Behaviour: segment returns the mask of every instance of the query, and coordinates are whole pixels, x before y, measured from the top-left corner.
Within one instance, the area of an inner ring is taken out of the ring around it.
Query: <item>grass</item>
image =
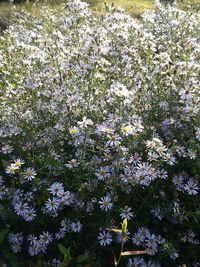
[[[37,1],[23,2],[15,5],[15,9],[13,9],[13,5],[6,2],[0,2],[0,30],[5,28],[12,22],[12,18],[11,14],[15,11],[23,12],[25,10],[36,16],[39,16],[42,5],[50,5],[58,10],[63,9],[65,4],[66,0],[35,0]],[[125,9],[131,15],[136,18],[140,18],[141,14],[146,10],[154,8],[154,0],[106,0],[107,3],[110,4],[114,3],[114,6],[119,7],[119,6]],[[200,10],[200,0],[182,0],[179,4],[180,8],[187,9],[190,4],[193,10]],[[88,2],[93,10],[99,12],[104,12],[105,8],[104,0],[85,0],[85,2]]]
[[[130,14],[134,17],[139,17],[144,11],[148,9],[152,9],[154,6],[154,1],[152,0],[111,0],[106,0],[106,3],[110,4],[114,3],[114,6],[124,8]],[[97,11],[103,12],[104,9],[105,11],[105,5],[103,0],[97,1],[99,0],[89,0],[85,2],[88,2],[91,6],[91,8]]]

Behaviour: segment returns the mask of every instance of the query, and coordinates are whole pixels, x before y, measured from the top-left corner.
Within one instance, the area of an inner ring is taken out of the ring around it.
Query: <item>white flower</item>
[[[123,135],[123,136],[127,136],[132,134],[133,132],[133,127],[130,125],[126,125],[121,127],[121,131]]]
[[[87,118],[88,117],[83,117],[82,121],[79,121],[78,124],[80,127],[81,128],[86,128],[88,126],[92,126],[93,124],[92,120]]]
[[[14,160],[14,162],[15,166],[20,168],[25,162],[26,161],[19,159],[18,159]]]
[[[111,92],[118,96],[119,97],[128,97],[130,93],[129,92],[126,87],[122,84],[118,82],[118,83],[115,84],[111,86]]]
[[[14,174],[17,169],[18,171],[19,167],[12,163],[12,164],[7,167],[5,171],[7,174]]]
[[[70,127],[69,130],[70,134],[74,137],[74,136],[78,136],[80,132],[80,131],[78,127]]]

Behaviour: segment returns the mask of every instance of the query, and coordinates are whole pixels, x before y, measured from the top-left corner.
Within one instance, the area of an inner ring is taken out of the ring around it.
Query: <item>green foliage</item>
[[[62,262],[62,267],[68,266],[68,265],[72,259],[70,252],[70,248],[66,248],[64,245],[60,244],[58,244],[58,248],[61,254],[64,256],[64,260]]]
[[[5,238],[9,232],[9,229],[3,229],[1,230],[0,231],[0,246],[2,244]]]

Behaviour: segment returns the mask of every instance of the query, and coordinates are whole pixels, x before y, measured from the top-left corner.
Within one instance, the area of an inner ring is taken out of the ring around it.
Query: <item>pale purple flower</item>
[[[109,170],[110,169],[106,166],[104,167],[100,167],[100,169],[99,169],[95,172],[95,176],[99,179],[98,180],[104,181],[102,180],[106,180],[104,179],[110,175]]]
[[[145,240],[144,236],[140,233],[135,233],[132,239],[133,244],[137,245],[141,245],[144,241]]]
[[[52,184],[48,190],[49,190],[52,195],[54,195],[58,196],[62,195],[63,191],[64,193],[64,188],[62,183],[56,182]]]
[[[103,210],[107,211],[113,208],[111,207],[113,206],[111,198],[108,196],[104,196],[106,197],[102,197],[100,201],[99,200],[100,208]]]
[[[122,219],[128,218],[126,219],[129,220],[134,216],[134,215],[131,208],[127,206],[126,205],[124,209],[121,209],[121,211],[120,215]]]
[[[21,200],[20,202],[18,202],[14,205],[14,209],[17,214],[18,215],[25,216],[27,213],[29,209],[29,207],[27,203],[23,203]]]
[[[82,228],[82,223],[81,225],[80,221],[76,221],[78,222],[72,222],[71,225],[71,230],[76,233],[79,233],[80,232]]]
[[[32,181],[35,177],[37,174],[35,170],[33,169],[35,168],[27,168],[24,172],[23,176],[24,178],[25,179],[29,181]]]
[[[105,231],[101,232],[100,232],[98,236],[98,239],[101,246],[106,246],[111,244],[112,242],[112,236],[109,232]]]
[[[34,208],[29,208],[25,213],[23,216],[26,221],[30,221],[34,220],[34,219],[36,216],[36,212]]]
[[[60,202],[57,198],[53,197],[52,199],[50,198],[46,201],[45,205],[46,209],[50,212],[54,212],[58,210],[60,206]]]
[[[191,178],[186,182],[186,183],[184,187],[184,190],[190,195],[194,195],[198,194],[198,192],[199,188],[197,183]]]

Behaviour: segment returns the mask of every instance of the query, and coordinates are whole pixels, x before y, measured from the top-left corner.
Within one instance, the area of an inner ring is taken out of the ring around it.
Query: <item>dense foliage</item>
[[[1,265],[14,266],[59,266],[65,254],[65,266],[83,266],[113,266],[112,251],[117,254],[122,238],[121,233],[114,233],[108,230],[119,226],[123,219],[128,218],[128,230],[126,234],[125,250],[140,250],[148,249],[148,255],[130,258],[122,257],[121,266],[177,266],[185,264],[189,266],[200,266],[199,244],[200,232],[199,162],[200,140],[200,97],[199,92],[200,64],[200,15],[178,10],[175,6],[163,8],[158,2],[155,10],[144,14],[141,22],[136,22],[121,10],[110,9],[103,15],[95,15],[88,10],[87,4],[77,1],[68,1],[65,11],[58,14],[54,11],[46,8],[39,20],[27,16],[7,30],[0,40],[0,67],[1,71],[0,92],[0,156],[0,243]]]

